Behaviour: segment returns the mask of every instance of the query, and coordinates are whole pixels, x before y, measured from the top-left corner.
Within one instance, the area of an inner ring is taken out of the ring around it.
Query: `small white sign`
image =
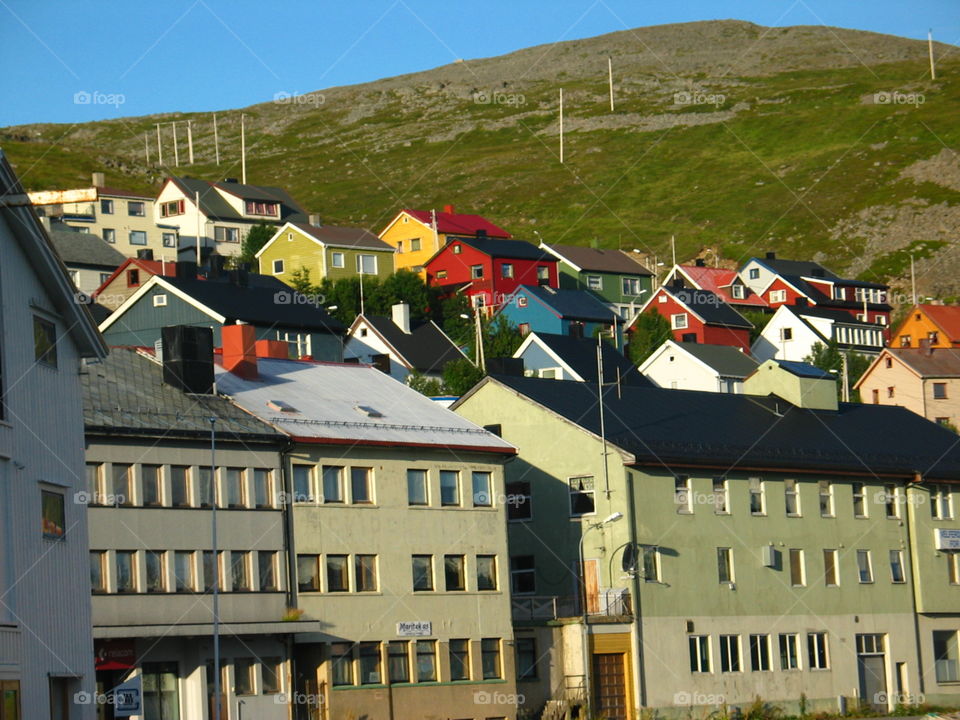
[[[935,528],[936,549],[941,550],[951,550],[960,551],[960,529],[953,529]]]
[[[403,621],[397,623],[397,636],[402,637],[426,637],[432,635],[432,622],[428,621]]]
[[[114,709],[114,716],[118,718],[125,717],[129,717],[142,714],[142,704],[141,700],[142,682],[142,676],[139,675],[117,686],[112,690]]]

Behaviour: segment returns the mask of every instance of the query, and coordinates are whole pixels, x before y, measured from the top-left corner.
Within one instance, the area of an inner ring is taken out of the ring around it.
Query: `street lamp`
[[[586,717],[591,717],[592,696],[590,674],[587,621],[588,616],[585,580],[584,541],[589,531],[593,529],[598,529],[618,521],[623,518],[623,514],[618,511],[611,514],[601,521],[588,524],[581,536],[579,544],[580,580],[580,594],[582,630],[582,658],[584,678],[584,692],[587,711]]]
[[[480,306],[474,306],[475,338],[475,365],[485,372],[485,358],[483,344],[483,336],[480,318]],[[458,317],[468,320],[472,319],[468,314],[461,313]]]

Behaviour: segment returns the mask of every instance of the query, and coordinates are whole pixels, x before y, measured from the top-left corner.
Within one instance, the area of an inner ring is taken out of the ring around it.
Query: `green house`
[[[281,227],[256,255],[261,273],[289,283],[294,272],[305,268],[309,271],[311,282],[316,283],[326,278],[333,280],[341,278],[372,275],[382,279],[394,273],[395,248],[382,241],[373,234],[362,228],[328,226],[322,225],[318,226],[289,222]]]
[[[630,320],[650,297],[653,285],[653,274],[629,253],[624,251],[567,245],[549,245],[542,242],[540,247],[558,259],[559,280],[561,288],[589,290],[606,302],[625,319]]]

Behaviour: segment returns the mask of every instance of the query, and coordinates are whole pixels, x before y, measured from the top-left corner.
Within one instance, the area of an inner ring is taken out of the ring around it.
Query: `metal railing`
[[[578,617],[582,614],[578,596],[513,596],[512,601],[512,616],[515,621],[555,620],[559,618]],[[624,617],[632,615],[632,604],[629,590],[621,588],[603,588],[593,597],[588,598],[588,616],[592,618],[603,617]]]

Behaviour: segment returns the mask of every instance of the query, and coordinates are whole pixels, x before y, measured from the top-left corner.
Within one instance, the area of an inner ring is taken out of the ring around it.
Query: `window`
[[[836,587],[839,585],[838,580],[838,569],[837,565],[838,559],[838,555],[837,550],[833,549],[823,549],[824,575],[824,582],[827,587]]]
[[[414,238],[410,240],[410,251],[412,252],[421,251],[421,238]]]
[[[503,263],[501,266],[501,274],[502,278],[506,279],[510,279],[514,277],[514,266],[509,263]]]
[[[64,495],[59,492],[41,490],[41,499],[42,513],[41,524],[43,537],[49,539],[59,539],[65,537],[65,506]]]
[[[944,382],[935,382],[932,384],[933,388],[933,399],[947,399],[947,384]]]
[[[279,590],[276,572],[276,561],[277,553],[273,551],[258,551],[257,556],[258,561],[259,583],[259,590],[262,592],[270,592]]]
[[[279,216],[279,204],[275,202],[270,202],[247,200],[245,203],[246,214],[250,215],[269,216],[275,217]]]
[[[351,501],[355,504],[368,504],[372,503],[371,482],[372,468],[354,467],[351,470]]]
[[[143,246],[147,245],[147,235],[146,231],[130,230],[128,236],[129,245]]]
[[[900,509],[899,494],[897,486],[893,484],[885,484],[884,489],[885,510],[887,519],[899,519],[900,515]]]
[[[793,340],[792,328],[788,327],[780,328],[780,341],[784,342]]]
[[[254,503],[256,508],[273,508],[274,500],[272,482],[272,475],[270,470],[257,468],[253,470]]]
[[[750,511],[752,515],[765,515],[765,498],[763,481],[759,478],[749,478]]]
[[[814,670],[821,670],[828,669],[827,636],[825,632],[807,633],[808,665],[809,669]]]
[[[128,215],[136,217],[145,217],[145,203],[142,201],[128,201]]]
[[[437,678],[436,667],[436,641],[432,640],[417,640],[416,645],[417,682],[435,682]]]
[[[594,492],[594,478],[591,476],[571,477],[568,482],[570,505],[570,513],[571,517],[578,517],[595,513]]]
[[[484,275],[484,270],[483,265],[472,265],[470,268],[470,275],[472,279],[482,279]]]
[[[225,497],[221,497],[221,506],[226,502],[226,507],[233,508],[240,508],[245,506],[244,477],[244,473],[242,469],[238,468],[227,468],[223,471],[223,481],[225,486],[222,492]]]
[[[532,594],[535,593],[535,581],[536,577],[535,568],[535,557],[532,555],[524,555],[510,557],[511,585],[511,590],[514,595]]]
[[[102,551],[91,551],[89,555],[90,559],[90,569],[91,587],[93,593],[102,593],[107,591],[106,580],[106,568],[105,564],[106,558],[106,552]]]
[[[428,504],[427,485],[427,474],[426,470],[412,470],[407,470],[408,505],[424,506]]]
[[[643,574],[643,579],[647,582],[661,582],[660,569],[659,548],[656,546],[642,546]]]
[[[233,227],[219,226],[214,226],[214,242],[239,243],[239,230]]]
[[[525,481],[519,481],[506,484],[506,494],[507,516],[508,520],[528,520],[532,518],[532,501],[531,486],[529,482]]]
[[[477,587],[477,591],[492,591],[497,590],[497,576],[496,557],[493,555],[478,555],[476,559]]]
[[[273,261],[272,266],[273,270],[272,271],[274,275],[284,274],[284,259],[278,259]]]
[[[101,233],[103,240],[114,245],[116,241],[116,233],[115,229],[107,228],[102,228]]]
[[[538,283],[542,283],[549,280],[550,273],[549,272],[549,267],[541,265],[537,265],[537,275]]]
[[[537,668],[537,663],[538,657],[535,637],[515,637],[516,671],[518,680],[533,680],[538,677]]]
[[[114,200],[106,198],[100,198],[100,210],[101,214],[114,214]]]
[[[721,672],[741,672],[740,653],[740,635],[720,635]]]
[[[760,275],[760,272],[758,268],[751,268],[748,273],[749,279],[759,279]]]
[[[136,592],[136,580],[135,551],[129,551],[119,550],[115,552],[116,586],[117,593],[129,593]]]
[[[334,268],[345,268],[345,256],[343,252],[331,252],[331,266]]]
[[[460,487],[459,472],[447,470],[440,470],[440,487],[441,505],[446,506],[456,506],[460,505]]]
[[[353,673],[352,644],[348,643],[332,643],[331,647],[332,671],[332,684],[335,686],[348,686],[354,684]]]
[[[955,682],[960,681],[960,650],[958,650],[958,632],[954,630],[942,631],[933,631],[933,649],[935,664],[936,679],[938,683]]]
[[[190,497],[189,468],[184,466],[171,466],[171,505],[174,507],[190,507]]]
[[[769,635],[765,634],[751,634],[749,638],[751,661],[751,671],[771,671],[770,655]]]
[[[690,479],[686,476],[677,476],[675,479],[675,486],[674,499],[677,513],[684,514],[689,514],[693,512],[692,497],[690,490]]]
[[[895,395],[895,387],[891,386],[887,388],[886,393],[888,398],[893,398]]]
[[[380,642],[361,642],[359,645],[359,658],[360,680],[360,685],[380,684],[382,679],[381,670],[381,663]]]
[[[163,247],[172,248],[176,247],[176,243],[177,239],[176,233],[170,232],[162,232],[162,243]]]
[[[234,669],[234,693],[237,695],[250,695],[254,694],[254,660],[243,658],[238,658],[233,661]]]
[[[433,560],[432,555],[412,555],[412,562],[413,584],[413,591],[432,591],[434,588],[433,571]]]
[[[713,479],[713,494],[714,510],[716,514],[729,514],[728,503],[728,497],[727,482],[725,478],[719,477]]]
[[[165,592],[166,588],[165,575],[165,553],[161,551],[151,551],[147,550],[145,554],[146,584],[146,592],[153,593]]]
[[[37,316],[33,316],[33,323],[35,360],[39,363],[52,367],[57,367],[56,329],[54,323]]]
[[[495,638],[483,638],[481,641],[481,662],[483,679],[485,680],[502,678],[502,672],[500,656],[500,640]]]
[[[132,504],[132,490],[133,465],[113,463],[111,467],[112,472],[110,493],[105,500],[108,504],[119,506]]]
[[[960,552],[955,551],[945,553],[948,566],[948,582],[952,585],[960,585]]]
[[[473,471],[472,476],[473,506],[477,507],[492,507],[491,473],[486,471]]]
[[[786,302],[786,290],[774,290],[769,292],[768,297],[770,303],[781,303]]]
[[[465,639],[450,639],[449,645],[450,680],[454,681],[470,680],[469,640]]]
[[[867,518],[866,490],[865,484],[861,482],[855,482],[852,486],[853,508],[855,518]]]
[[[795,479],[784,479],[785,505],[785,510],[788,517],[800,517],[800,503],[797,482]]]
[[[735,284],[731,286],[731,294],[734,299],[744,299],[745,295],[745,289],[743,285]]]
[[[377,275],[377,256],[370,254],[358,254],[356,257],[356,268],[358,273],[360,274]]]
[[[448,278],[447,277],[447,270],[443,269],[444,270],[437,270],[435,275],[436,279],[440,280]]]
[[[262,679],[262,692],[265,694],[275,694],[280,693],[282,689],[283,663],[280,657],[266,657],[261,659]]]
[[[250,553],[247,551],[231,551],[231,569],[232,591],[248,591],[252,588],[250,580],[249,557]]]
[[[869,550],[857,550],[857,561],[859,582],[863,584],[872,583],[873,579],[871,559]]]
[[[464,570],[465,560],[463,555],[444,555],[444,565],[445,591],[461,591],[465,590],[465,581]]]
[[[905,583],[904,567],[903,562],[903,550],[890,550],[889,555],[891,575],[891,582],[898,584]]]
[[[707,673],[711,672],[709,641],[709,635],[692,635],[688,637],[690,660],[690,671],[696,673]]]
[[[194,565],[193,567],[194,553],[191,551],[176,551],[174,554],[174,570],[175,592],[188,592],[193,591],[195,587],[194,576]]]
[[[790,549],[789,553],[790,569],[791,585],[795,587],[800,587],[805,585],[805,567],[803,549]]]
[[[163,307],[167,306],[167,294],[159,294],[153,296],[152,302],[154,307]]]
[[[213,473],[210,467],[201,466],[197,468],[197,482],[200,507],[208,508],[212,506],[214,497],[213,494],[214,489],[213,482]]]
[[[214,588],[215,582],[221,589],[223,585],[221,576],[223,556],[223,551],[218,551],[216,563],[215,564],[213,551],[203,551],[203,569],[204,591],[210,591]]]
[[[952,513],[950,487],[943,485],[935,485],[930,487],[931,509],[931,518],[941,520],[947,520],[952,518]]]
[[[169,217],[183,214],[185,207],[184,201],[182,200],[176,200],[164,202],[160,204],[160,213],[161,217]]]
[[[586,278],[586,284],[589,289],[594,290],[602,290],[602,277],[594,275],[588,275]]]
[[[718,578],[719,583],[732,583],[734,579],[733,576],[733,561],[731,548],[725,547],[717,547]]]
[[[299,554],[297,557],[297,571],[298,589],[302,592],[316,592],[320,590],[319,555],[315,554]]]
[[[686,313],[680,313],[671,315],[671,326],[673,330],[682,329],[686,329],[688,326],[688,318]]]
[[[102,463],[86,463],[87,489],[88,503],[94,505],[103,503],[102,497],[103,493],[102,485],[103,471],[104,467]]]
[[[391,641],[388,645],[388,678],[391,683],[408,683],[410,679],[409,656],[409,641]]]
[[[818,491],[819,505],[821,517],[834,517],[834,507],[833,486],[831,482],[827,480],[820,480],[818,483]]]
[[[323,501],[325,504],[344,503],[343,486],[343,467],[337,466],[322,466]]]
[[[800,669],[799,658],[799,636],[793,633],[779,634],[779,642],[780,664],[781,670],[796,670]]]
[[[900,338],[900,347],[910,347],[912,340],[910,335],[902,335]]]
[[[355,580],[357,592],[374,592],[378,590],[377,575],[377,559],[376,555],[362,554],[355,555]]]
[[[328,554],[326,557],[326,566],[327,592],[347,592],[349,588],[348,565],[348,556],[336,554],[332,555]]]
[[[314,498],[313,493],[313,467],[305,465],[293,465],[294,502],[313,502]]]
[[[640,280],[637,278],[630,278],[626,277],[622,279],[622,294],[629,296],[637,296],[641,295],[643,291]]]

